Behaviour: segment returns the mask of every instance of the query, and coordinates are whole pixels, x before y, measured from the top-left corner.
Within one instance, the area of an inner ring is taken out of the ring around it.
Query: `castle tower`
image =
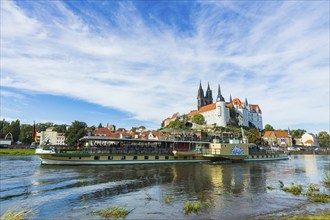
[[[200,107],[201,107],[205,105],[204,97],[204,93],[202,88],[201,81],[200,84],[197,97],[197,108],[199,111]]]
[[[208,105],[213,103],[212,90],[211,90],[208,82],[208,87],[206,92],[205,101],[205,105]]]
[[[223,126],[224,128],[227,124],[228,119],[229,121],[229,112],[226,106],[225,100],[221,93],[220,85],[219,83],[218,89],[218,93],[216,101],[217,120],[216,124],[219,126]]]

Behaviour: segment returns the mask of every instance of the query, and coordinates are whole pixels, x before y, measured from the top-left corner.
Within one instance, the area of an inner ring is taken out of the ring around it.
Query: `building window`
[[[94,160],[99,160],[99,156],[94,156]]]
[[[149,159],[149,156],[144,156],[144,159],[147,160]]]
[[[108,160],[113,160],[113,156],[108,156]]]
[[[155,156],[155,159],[158,160],[159,158],[159,156]]]
[[[133,160],[137,160],[137,156],[135,156],[134,155]]]
[[[169,158],[169,156],[165,156],[165,159],[168,160]]]

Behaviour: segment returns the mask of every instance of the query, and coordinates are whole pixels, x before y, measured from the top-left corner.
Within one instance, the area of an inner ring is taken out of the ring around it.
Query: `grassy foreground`
[[[27,156],[34,155],[35,153],[35,149],[5,149],[1,148],[0,151],[0,156]]]

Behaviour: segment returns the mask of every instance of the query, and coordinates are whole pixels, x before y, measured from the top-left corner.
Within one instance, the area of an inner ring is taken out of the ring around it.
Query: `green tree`
[[[103,127],[102,123],[99,123],[98,128],[103,128]]]
[[[66,131],[66,129],[67,125],[63,124],[61,125],[54,125],[54,127],[53,131],[55,131],[59,133],[65,133]]]
[[[274,131],[274,129],[270,124],[266,124],[264,127],[264,130],[267,131]]]
[[[67,145],[72,146],[76,146],[76,145],[81,137],[85,136],[87,133],[87,124],[84,122],[76,121],[75,120],[65,133],[65,138],[66,136],[65,142]]]
[[[16,121],[12,121],[10,125],[10,132],[12,133],[13,137],[13,141],[16,142],[19,140],[20,132],[20,121],[17,119]]]
[[[55,125],[51,122],[48,122],[44,123],[40,123],[36,124],[36,128],[37,132],[45,131],[47,128],[54,126]]]
[[[20,132],[19,139],[22,143],[29,145],[33,142],[33,126],[28,124],[22,124],[20,128]]]
[[[203,125],[205,123],[205,119],[203,115],[201,114],[197,114],[192,117],[192,122],[196,124]]]
[[[249,143],[253,143],[260,144],[260,134],[258,130],[254,128],[251,128],[245,131],[245,135],[248,137],[248,141]]]
[[[298,138],[302,137],[302,135],[306,133],[306,130],[302,129],[298,129],[296,130],[290,130],[290,135],[291,133],[292,138]]]
[[[6,135],[11,131],[10,128],[10,123],[6,121],[5,120],[4,118],[1,122],[0,120],[0,138],[5,138]]]
[[[175,120],[170,122],[168,126],[168,128],[181,129],[185,129],[186,127],[185,123],[187,122],[185,120],[181,120],[178,118],[176,119]]]
[[[322,131],[318,133],[318,140],[321,147],[330,147],[330,136],[326,131]]]

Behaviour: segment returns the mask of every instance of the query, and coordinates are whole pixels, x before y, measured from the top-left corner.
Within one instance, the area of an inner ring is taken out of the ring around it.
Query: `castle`
[[[245,102],[241,102],[241,100],[237,98],[232,99],[230,95],[230,101],[227,103],[221,93],[220,84],[218,86],[218,92],[217,97],[215,102],[213,102],[212,90],[210,88],[209,83],[205,95],[202,86],[201,81],[199,87],[197,94],[197,110],[193,110],[188,113],[188,118],[192,118],[195,114],[200,114],[204,116],[205,122],[208,125],[216,124],[218,126],[226,127],[230,120],[230,108],[235,110],[239,126],[251,127],[254,126],[259,130],[263,129],[262,117],[262,113],[260,107],[256,104],[249,104],[245,97]],[[164,126],[167,126],[170,122],[175,120],[178,117],[180,117],[179,113],[175,113],[172,117],[164,120]]]

